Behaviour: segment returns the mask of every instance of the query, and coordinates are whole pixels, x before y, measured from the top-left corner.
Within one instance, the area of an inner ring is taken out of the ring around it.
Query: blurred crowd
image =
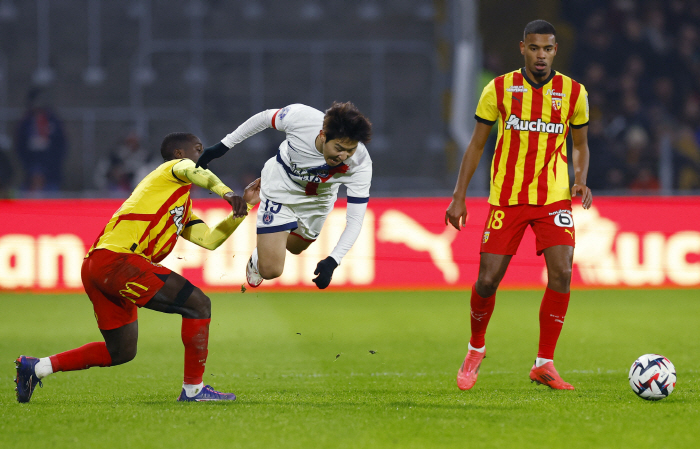
[[[666,188],[681,191],[700,191],[700,0],[566,0],[561,2],[561,19],[574,28],[574,47],[568,65],[554,65],[586,86],[589,93],[590,109],[589,144],[592,159],[587,185],[599,191],[657,193]],[[0,197],[48,195],[61,190],[70,141],[62,122],[41,90],[33,89],[27,95],[26,111],[8,136],[0,135]],[[148,171],[158,165],[157,148],[145,148],[139,135],[126,128],[118,141],[97,150],[91,188],[110,196],[125,196]],[[482,84],[503,72],[497,54],[486,54]]]
[[[587,182],[591,188],[611,190],[620,189],[655,192],[661,188],[664,152],[668,152],[668,166],[672,167],[672,188],[683,191],[700,189],[700,2],[688,0],[646,1],[622,0],[606,1],[594,0],[561,2],[564,18],[576,28],[576,44],[570,67],[571,76],[585,85],[589,93],[590,109],[589,144],[591,152],[591,168]]]

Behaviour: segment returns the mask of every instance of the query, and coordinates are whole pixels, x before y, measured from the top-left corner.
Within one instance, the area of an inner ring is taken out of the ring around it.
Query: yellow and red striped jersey
[[[566,137],[570,127],[578,128],[588,124],[588,102],[587,93],[583,85],[568,77],[552,70],[550,77],[540,85],[527,78],[524,68],[495,78],[484,89],[478,104],[475,117],[478,121],[491,125],[498,121],[498,136],[491,171],[489,204],[503,206],[523,204],[543,205],[566,199],[571,199],[567,163]]]
[[[192,202],[190,198],[191,181],[187,178],[181,179],[175,173],[174,166],[179,163],[194,166],[193,161],[176,159],[163,163],[141,181],[129,197],[115,213],[89,250],[88,255],[93,251],[101,248],[120,253],[131,253],[138,254],[155,263],[160,262],[171,252],[178,237],[191,220],[201,222],[192,212]]]

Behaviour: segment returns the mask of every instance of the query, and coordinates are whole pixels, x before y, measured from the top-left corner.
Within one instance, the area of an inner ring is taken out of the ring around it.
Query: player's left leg
[[[299,234],[293,231],[289,235],[287,240],[286,249],[291,253],[297,255],[301,254],[304,251],[314,242],[314,240],[308,239]]]
[[[530,379],[555,389],[575,389],[571,385],[563,381],[554,367],[553,360],[554,352],[565,318],[568,306],[575,239],[575,231],[570,200],[565,200],[546,205],[531,208],[531,224],[536,237],[537,255],[544,254],[547,266],[548,284],[541,305],[539,317],[540,325],[540,334],[538,355],[530,373]]]
[[[203,384],[203,376],[208,355],[208,347],[209,329],[211,318],[211,301],[204,293],[179,274],[171,272],[162,287],[144,307],[166,313],[182,315],[181,336],[184,347],[184,372],[183,389],[177,401],[200,401],[235,400],[235,395],[231,393],[222,393],[215,391],[211,386]]]
[[[540,335],[537,366],[540,366],[553,360],[556,345],[562,329],[569,303],[571,274],[574,248],[571,246],[560,245],[544,249],[548,275],[548,282],[542,302],[539,315],[540,325]]]
[[[290,232],[298,228],[297,218],[294,212],[289,206],[272,201],[261,194],[261,200],[256,223],[257,233],[257,244],[246,266],[246,277],[248,284],[252,287],[257,287],[266,279],[274,279],[282,275],[284,267],[288,237]]]
[[[311,203],[304,203],[291,206],[289,208],[296,218],[298,227],[290,232],[286,248],[291,253],[297,255],[305,251],[318,238],[326,220],[333,208],[333,204],[327,204],[323,202],[313,202]]]

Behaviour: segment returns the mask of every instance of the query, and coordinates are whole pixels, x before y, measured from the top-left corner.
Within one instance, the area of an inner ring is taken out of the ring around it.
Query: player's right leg
[[[457,379],[458,387],[463,390],[471,389],[476,382],[482,360],[485,355],[485,333],[495,305],[495,295],[498,287],[505,274],[512,257],[516,252],[528,223],[524,219],[522,206],[492,206],[485,224],[481,247],[480,264],[478,278],[472,290],[470,301],[470,316],[471,336],[467,355],[458,373]]]
[[[486,253],[481,253],[479,277],[472,289],[470,301],[470,318],[471,336],[466,357],[458,372],[457,381],[458,387],[462,390],[471,389],[476,383],[481,363],[485,355],[485,333],[495,305],[495,294],[499,284],[504,276],[512,256]]]
[[[291,232],[289,230],[270,233],[258,234],[256,251],[257,255],[257,266],[254,266],[262,279],[274,279],[280,276],[283,272],[286,254],[287,241]],[[252,258],[252,264],[255,258]]]
[[[284,268],[287,240],[290,232],[298,228],[297,218],[292,209],[280,203],[275,202],[263,196],[261,191],[261,199],[256,221],[257,237],[257,246],[254,250],[246,266],[246,278],[248,283],[252,288],[260,285],[264,279],[273,279],[281,276]]]
[[[131,300],[120,294],[120,290],[126,296],[146,294],[150,288],[154,292],[151,282],[163,284],[156,276],[144,280],[142,271],[129,263],[130,258],[136,258],[137,263],[149,263],[139,256],[115,253],[107,250],[97,250],[83,261],[81,274],[84,287],[93,305],[98,327],[103,334],[105,342],[92,342],[77,348],[39,359],[31,357],[21,356],[17,359],[17,398],[19,402],[29,402],[35,386],[45,377],[56,372],[82,370],[96,366],[105,367],[124,363],[134,358],[138,336],[136,296]]]

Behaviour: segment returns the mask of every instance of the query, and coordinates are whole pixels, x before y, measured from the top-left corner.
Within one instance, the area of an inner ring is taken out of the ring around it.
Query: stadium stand
[[[12,137],[29,89],[39,86],[49,94],[52,105],[65,122],[69,148],[61,188],[70,195],[102,195],[94,181],[93,167],[114,152],[128,134],[136,133],[145,147],[155,150],[162,135],[175,130],[192,131],[210,144],[258,111],[299,101],[324,110],[334,100],[351,100],[374,121],[373,159],[382,169],[374,185],[382,191],[411,190],[415,193],[445,183],[442,159],[444,124],[440,114],[440,81],[444,75],[436,64],[434,8],[432,0],[361,1],[348,8],[347,2],[306,0],[232,2],[216,0],[134,0],[120,3],[100,0],[25,1],[4,0],[0,6],[0,134]],[[283,137],[270,131],[240,146],[241,157],[221,159],[217,167],[227,182],[238,186],[255,175]]]
[[[665,1],[574,1],[562,2],[562,16],[576,28],[576,47],[572,60],[572,75],[585,84],[590,93],[591,121],[589,132],[592,166],[604,167],[603,171],[592,171],[588,182],[592,188],[613,190],[626,188],[636,192],[687,191],[700,189],[700,4],[694,1],[679,0]]]

